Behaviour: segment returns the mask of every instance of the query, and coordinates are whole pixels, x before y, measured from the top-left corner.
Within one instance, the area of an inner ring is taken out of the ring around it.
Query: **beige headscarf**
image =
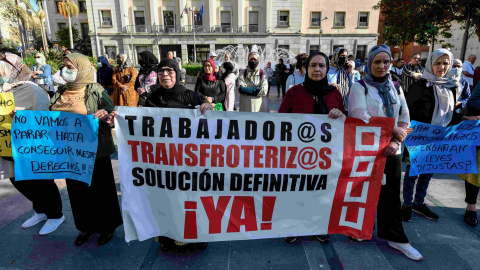
[[[87,57],[81,54],[77,53],[70,53],[64,57],[69,59],[78,71],[77,72],[77,76],[75,82],[67,83],[67,89],[81,89],[85,87],[89,84],[94,83],[94,71],[95,71]]]
[[[40,68],[44,66],[45,64],[46,66],[46,60],[45,56],[41,53],[37,53],[36,52],[35,57],[40,57],[40,63],[36,63],[34,66],[34,71],[36,71],[40,70]]]
[[[32,73],[29,67],[23,63],[23,59],[20,57],[14,54],[6,52],[3,57],[0,61],[7,64],[7,66],[3,66],[5,74],[9,77],[9,83],[11,84],[24,81],[29,81]]]

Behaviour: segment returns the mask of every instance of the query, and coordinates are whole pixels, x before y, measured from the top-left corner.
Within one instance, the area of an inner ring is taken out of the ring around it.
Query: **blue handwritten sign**
[[[96,156],[98,139],[98,120],[92,115],[83,115],[71,113],[54,111],[17,111],[13,121],[11,134],[12,140],[13,157],[15,161],[15,172],[16,180],[59,179],[67,178],[84,182],[90,185]]]
[[[444,127],[427,124],[415,121],[411,121],[411,125],[414,131],[408,135],[405,140],[405,144],[408,150],[411,164],[410,171],[410,175],[414,175],[436,173],[455,174],[478,173],[476,158],[476,146],[480,146],[480,121],[465,121],[457,125],[449,127]]]

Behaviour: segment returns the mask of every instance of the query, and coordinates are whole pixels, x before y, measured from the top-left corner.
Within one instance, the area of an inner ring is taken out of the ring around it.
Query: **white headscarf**
[[[461,93],[462,86],[448,79],[447,76],[441,77],[434,75],[433,68],[434,63],[441,57],[445,55],[449,57],[450,66],[447,71],[447,74],[450,70],[453,64],[453,54],[449,51],[445,49],[437,49],[428,56],[425,70],[421,77],[428,81],[426,86],[433,86],[435,101],[435,106],[431,124],[446,127],[452,119],[455,102]],[[457,87],[456,95],[458,97],[455,99],[451,90],[452,87]]]

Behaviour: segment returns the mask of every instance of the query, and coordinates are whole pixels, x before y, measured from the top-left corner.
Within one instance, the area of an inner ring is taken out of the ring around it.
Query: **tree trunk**
[[[466,47],[467,47],[469,31],[470,27],[470,16],[471,14],[468,8],[467,9],[467,18],[466,27],[463,38],[461,50],[460,56],[460,60],[462,60],[462,62],[465,62]]]
[[[48,53],[48,43],[46,37],[45,29],[44,26],[43,21],[42,19],[40,23],[41,27],[41,30],[43,46],[46,52]]]
[[[70,44],[70,48],[74,48],[73,41],[73,36],[72,32],[71,19],[70,15],[66,15],[68,16],[68,26],[69,30]]]

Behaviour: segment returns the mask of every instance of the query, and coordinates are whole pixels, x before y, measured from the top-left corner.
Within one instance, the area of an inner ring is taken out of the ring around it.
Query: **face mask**
[[[249,60],[248,65],[251,69],[256,69],[259,63],[258,61],[250,61]]]
[[[102,67],[102,63],[101,62],[97,62],[97,65],[98,67]]]
[[[36,58],[35,61],[37,64],[41,64],[42,63],[42,59],[40,58]]]
[[[2,85],[8,82],[8,78],[5,76],[1,76],[0,79],[0,85]]]
[[[62,78],[68,83],[76,82],[75,81],[77,76],[77,72],[76,71],[72,71],[66,67],[65,66],[62,70]]]
[[[121,61],[123,60],[117,59],[116,63],[119,65],[122,65],[123,62]]]
[[[142,60],[139,60],[139,65],[143,67],[145,64],[146,63]]]
[[[345,66],[346,64],[346,58],[344,57],[339,57],[338,64],[340,66]]]
[[[453,77],[459,77],[461,75],[462,71],[462,69],[457,67],[454,67],[453,69],[452,67],[448,73],[448,76]]]

